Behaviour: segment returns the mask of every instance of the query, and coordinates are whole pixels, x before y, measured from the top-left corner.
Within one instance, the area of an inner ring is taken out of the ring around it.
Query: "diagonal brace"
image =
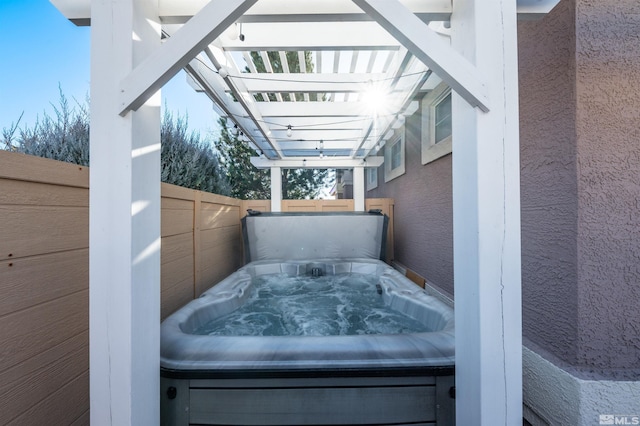
[[[125,116],[130,110],[136,110],[141,106],[191,60],[249,9],[258,0],[212,0],[159,48],[151,54],[120,82],[119,104],[118,108],[120,116]]]
[[[480,108],[484,113],[489,111],[488,89],[479,76],[478,70],[460,54],[442,40],[438,35],[401,3],[396,0],[351,0],[392,35],[415,56],[432,70],[455,91],[472,106]]]

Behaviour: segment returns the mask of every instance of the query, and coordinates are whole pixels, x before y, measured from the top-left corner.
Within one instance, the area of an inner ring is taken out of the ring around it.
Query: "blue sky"
[[[76,26],[64,18],[48,0],[0,0],[0,129],[7,128],[24,113],[20,126],[32,126],[43,113],[54,115],[52,104],[57,105],[59,98],[59,86],[67,99],[83,101],[89,92],[90,86],[90,28]],[[184,73],[180,72],[162,90],[163,103],[174,113],[188,114],[190,128],[199,131],[202,135],[216,129],[216,116],[207,97],[194,91],[187,85]]]

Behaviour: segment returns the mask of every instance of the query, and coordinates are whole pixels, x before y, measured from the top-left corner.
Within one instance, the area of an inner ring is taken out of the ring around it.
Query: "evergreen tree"
[[[46,113],[32,127],[18,128],[20,119],[8,128],[2,128],[2,146],[7,150],[68,162],[85,166],[89,166],[90,145],[89,140],[89,115],[88,100],[84,105],[76,102],[76,106],[71,106],[61,90],[59,105],[52,105],[56,116],[52,117]],[[199,190],[226,195],[231,191],[220,167],[217,154],[209,143],[202,140],[197,132],[188,132],[188,124],[186,116],[174,118],[170,112],[165,112],[161,127],[161,181],[168,183]]]
[[[31,155],[59,160],[85,166],[89,166],[89,115],[87,106],[76,101],[76,107],[70,106],[68,101],[60,89],[60,97],[58,106],[52,104],[55,114],[55,118],[45,113],[42,119],[38,119],[32,128],[21,128],[17,139],[13,138],[18,125],[12,125],[12,130],[3,130],[5,146],[11,150]]]
[[[251,164],[250,157],[258,155],[247,142],[240,140],[233,130],[228,127],[226,119],[222,118],[219,120],[220,132],[220,138],[216,143],[216,147],[220,155],[223,169],[231,188],[230,192],[233,197],[241,199],[267,199],[271,198],[270,185],[270,171],[257,168]],[[328,170],[320,169],[282,169],[282,191],[283,199],[309,199],[316,198],[323,187],[327,185]]]
[[[201,140],[199,133],[194,131],[188,133],[188,122],[186,117],[175,117],[166,108],[161,125],[161,180],[164,182],[203,191],[224,195],[230,195],[230,186],[225,178],[217,155],[209,144]]]
[[[270,199],[270,171],[255,168],[250,161],[251,156],[256,156],[256,152],[245,142],[240,140],[237,134],[232,133],[227,124],[226,119],[220,118],[218,122],[220,127],[220,138],[215,144],[221,158],[222,168],[224,172],[226,179],[230,186],[230,196],[241,199]]]
[[[282,193],[283,199],[313,199],[318,197],[323,187],[328,185],[329,174],[327,169],[282,169]]]

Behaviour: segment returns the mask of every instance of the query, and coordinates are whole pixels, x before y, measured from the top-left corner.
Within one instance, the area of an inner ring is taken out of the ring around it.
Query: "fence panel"
[[[89,170],[85,167],[0,150],[0,311],[0,424],[88,424],[89,414],[88,344],[89,238]],[[165,317],[238,268],[242,261],[242,243],[240,221],[247,209],[270,211],[270,200],[243,201],[162,183],[161,224],[161,317]],[[284,200],[282,211],[353,211],[353,200]],[[388,252],[393,260],[393,199],[367,199],[366,209],[379,208],[390,217]]]
[[[0,151],[0,277],[0,361],[0,424],[69,424],[84,417],[89,410],[88,346],[88,168],[25,155]]]
[[[89,424],[88,340],[89,242],[89,170],[85,167],[0,150],[0,295],[0,360],[0,424]],[[242,201],[162,183],[161,222],[161,313],[162,319],[192,299],[204,289],[240,266],[241,261],[240,208]]]

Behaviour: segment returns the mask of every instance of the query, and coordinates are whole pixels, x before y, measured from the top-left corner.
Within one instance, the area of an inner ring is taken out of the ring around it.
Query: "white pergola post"
[[[522,423],[522,373],[520,219],[519,154],[516,9],[516,1],[455,0],[451,22],[453,47],[475,65],[479,74],[485,80],[491,110],[485,113],[471,106],[458,95],[453,96],[453,184],[455,309],[456,331],[456,422],[462,425],[514,425]]]
[[[90,393],[92,425],[158,425],[159,420],[160,220],[160,105],[159,92],[137,110],[124,116],[119,115],[119,83],[139,64],[160,46],[160,26],[157,9],[157,0],[137,1],[132,0],[110,1],[94,0],[91,5],[92,40],[91,52],[91,100],[90,237]]]
[[[409,51],[435,71],[453,90],[453,176],[454,258],[456,341],[456,423],[463,425],[514,425],[522,422],[521,305],[519,157],[516,7],[516,1],[455,0],[451,20],[453,49],[437,37],[429,28],[398,1],[382,0],[352,0],[398,39]]]
[[[271,212],[281,212],[282,194],[282,176],[281,167],[270,166],[271,174]]]
[[[357,211],[365,211],[365,175],[364,170],[366,169],[362,166],[356,166],[353,170],[353,188],[354,210]]]

